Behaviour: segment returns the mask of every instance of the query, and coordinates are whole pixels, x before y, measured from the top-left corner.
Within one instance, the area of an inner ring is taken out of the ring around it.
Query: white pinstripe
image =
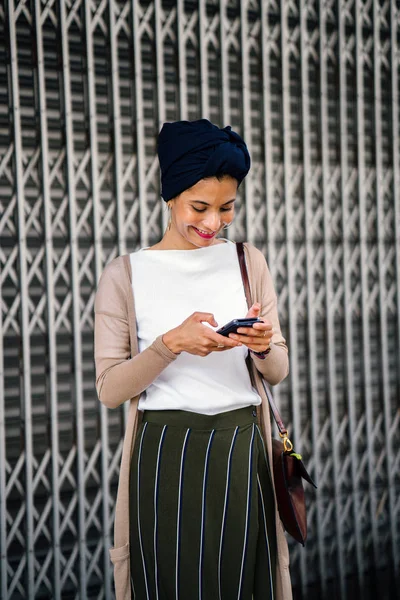
[[[155,572],[155,579],[156,599],[158,600],[159,596],[158,585],[158,576],[157,553],[157,495],[158,491],[159,469],[159,465],[162,445],[165,434],[167,428],[167,424],[163,428],[160,438],[157,457],[156,470],[155,484],[154,493],[154,550]]]
[[[205,503],[206,487],[206,481],[207,471],[209,456],[212,440],[216,431],[212,429],[210,436],[207,447],[204,468],[203,478],[202,501],[201,531],[200,542],[199,570],[199,600],[203,599],[202,598],[202,561],[204,530]]]
[[[244,563],[247,543],[248,529],[248,519],[250,507],[250,498],[251,476],[251,468],[252,454],[254,435],[255,430],[255,426],[253,423],[252,428],[252,435],[250,443],[249,452],[248,477],[247,497],[246,516],[246,520],[244,542],[243,547],[241,567],[239,583],[237,600],[240,600],[241,590],[243,575]]]
[[[183,444],[181,456],[180,471],[179,481],[178,502],[177,526],[176,547],[176,571],[175,575],[176,595],[176,600],[178,600],[179,595],[178,578],[179,556],[179,548],[180,526],[181,498],[182,484],[183,466],[183,462],[187,441],[188,436],[190,432],[190,429],[187,429]]]
[[[267,523],[265,511],[265,505],[261,485],[258,473],[257,475],[257,479],[259,491],[261,499],[263,513],[264,529],[265,536],[267,545],[268,558],[269,572],[270,589],[271,595],[271,600],[274,600],[273,582],[272,567],[271,565],[270,550]]]
[[[230,477],[231,465],[231,456],[233,451],[234,445],[239,427],[237,426],[234,431],[232,439],[229,453],[228,458],[225,493],[223,515],[221,527],[220,544],[219,549],[218,572],[219,599],[222,600],[221,595],[221,571],[222,549],[226,515],[228,494]]]
[[[141,437],[139,450],[138,457],[138,463],[137,486],[137,516],[139,539],[140,547],[145,581],[146,591],[147,600],[149,600],[149,595],[147,577],[144,555],[143,550],[141,531],[140,520],[140,493],[139,495],[140,487],[140,467],[143,439],[148,424],[147,421],[144,425]]]
[[[268,472],[270,476],[272,483],[272,479],[269,462],[267,456],[265,445],[258,425],[256,425],[256,428],[262,444],[264,456],[267,467]]]

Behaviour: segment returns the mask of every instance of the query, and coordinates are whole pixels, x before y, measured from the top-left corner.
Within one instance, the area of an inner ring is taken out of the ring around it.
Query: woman
[[[288,374],[287,347],[280,331],[274,288],[263,256],[255,247],[245,244],[245,254],[254,304],[248,311],[234,244],[217,235],[233,222],[236,190],[250,169],[250,158],[244,141],[228,127],[222,130],[203,118],[201,121],[165,123],[159,135],[158,152],[161,170],[162,197],[168,204],[171,219],[160,243],[112,261],[103,272],[96,298],[95,341],[97,388],[100,400],[111,409],[131,398],[122,458],[116,511],[114,548],[110,552],[115,568],[116,599],[159,600],[202,598],[206,600],[291,599],[287,544],[276,508],[271,470],[271,431],[266,394],[258,382],[252,386],[251,373],[258,369],[269,383],[276,384]],[[259,317],[261,322],[223,338],[215,329],[241,316]]]

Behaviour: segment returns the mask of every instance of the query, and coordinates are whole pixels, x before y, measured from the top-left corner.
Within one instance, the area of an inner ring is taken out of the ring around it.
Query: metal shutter
[[[309,498],[309,540],[305,550],[291,546],[292,573],[297,592],[308,598],[377,598],[399,572],[400,556],[399,404],[400,390],[400,145],[399,141],[400,15],[397,0],[293,0],[155,1],[7,0],[0,5],[0,296],[1,300],[0,393],[0,598],[111,598],[113,592],[108,555],[124,423],[124,410],[109,411],[99,405],[94,388],[93,345],[93,302],[97,282],[104,265],[115,256],[158,241],[165,225],[166,211],[160,197],[155,142],[162,121],[206,117],[223,127],[229,123],[243,135],[252,153],[253,170],[240,189],[240,205],[230,237],[252,241],[266,254],[277,289],[282,326],[290,348],[291,374],[274,392],[292,429],[296,448],[303,454],[320,487]]]

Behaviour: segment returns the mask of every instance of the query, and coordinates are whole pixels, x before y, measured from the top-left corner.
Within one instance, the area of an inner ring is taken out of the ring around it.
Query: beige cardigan
[[[160,335],[144,352],[139,353],[136,327],[136,323],[129,254],[112,260],[104,270],[97,291],[95,303],[95,342],[96,386],[100,401],[112,409],[130,399],[130,404],[121,460],[114,529],[114,547],[109,550],[114,567],[116,600],[131,600],[129,540],[129,481],[130,463],[136,433],[141,414],[137,409],[139,396],[151,383],[177,356],[166,347]],[[287,348],[279,326],[276,297],[268,268],[262,253],[250,244],[245,244],[245,253],[253,302],[261,303],[261,315],[271,321],[275,332],[272,340],[271,351],[263,361],[251,354],[254,376],[257,368],[271,385],[278,384],[288,373]],[[276,600],[292,600],[292,595],[289,568],[288,547],[278,512],[276,512],[278,555],[276,581]],[[271,471],[272,467],[271,426],[269,407],[264,389],[258,377],[254,377],[262,403],[257,412],[262,433],[266,444]]]

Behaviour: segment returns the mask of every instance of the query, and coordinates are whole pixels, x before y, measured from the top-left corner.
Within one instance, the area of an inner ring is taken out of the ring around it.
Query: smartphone
[[[254,323],[263,322],[258,318],[239,318],[231,321],[216,331],[219,335],[227,336],[231,333],[236,333],[237,329],[241,327],[252,327]]]

